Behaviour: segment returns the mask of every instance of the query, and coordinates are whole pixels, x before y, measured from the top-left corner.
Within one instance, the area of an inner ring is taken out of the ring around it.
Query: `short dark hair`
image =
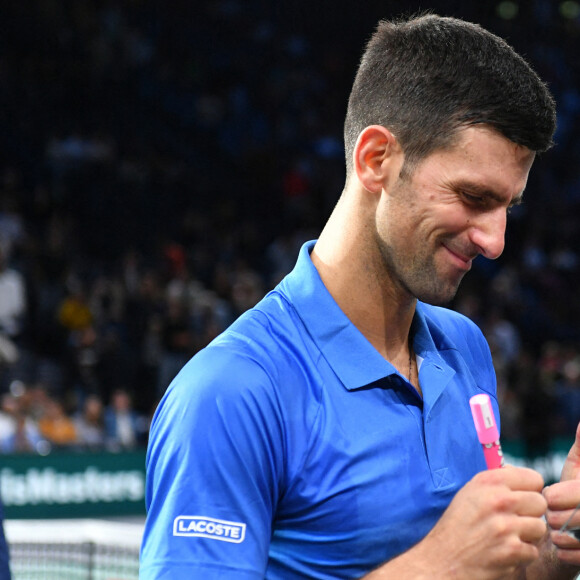
[[[542,152],[551,147],[556,121],[554,100],[546,86],[530,66],[507,42],[476,24],[451,17],[442,17],[432,14],[424,14],[397,21],[381,21],[366,47],[350,95],[344,130],[347,170],[350,175],[354,147],[359,134],[365,127],[375,124],[385,126],[397,137],[405,154],[405,163],[413,166],[435,150],[448,147],[452,144],[459,128],[476,124],[485,124],[494,128],[507,138],[536,152]]]

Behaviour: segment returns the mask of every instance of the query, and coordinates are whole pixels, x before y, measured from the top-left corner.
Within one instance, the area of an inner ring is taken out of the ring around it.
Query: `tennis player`
[[[531,469],[510,467],[487,471],[468,403],[473,394],[489,394],[497,417],[496,382],[489,348],[475,323],[445,308],[477,256],[495,259],[502,253],[508,208],[520,202],[535,155],[551,147],[555,123],[554,103],[544,83],[505,42],[476,25],[451,18],[426,15],[401,21],[380,23],[363,56],[350,96],[345,126],[346,186],[318,240],[303,245],[294,270],[269,294],[187,364],[170,386],[154,416],[147,458],[147,520],[141,556],[141,580],[230,579],[462,579],[466,580],[572,578],[580,569],[580,542],[557,531],[580,500],[580,434],[571,450],[560,482],[544,490],[542,477]]]

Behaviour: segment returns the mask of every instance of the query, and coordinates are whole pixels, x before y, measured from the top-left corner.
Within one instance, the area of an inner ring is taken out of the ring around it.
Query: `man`
[[[480,392],[491,395],[496,412],[495,379],[489,349],[478,328],[463,316],[435,305],[449,302],[476,255],[496,259],[503,250],[507,210],[521,199],[534,156],[551,145],[555,116],[552,98],[533,70],[502,41],[474,24],[430,15],[396,23],[382,22],[367,47],[351,92],[345,126],[348,182],[318,241],[303,246],[296,267],[273,292],[185,366],[164,397],[153,420],[147,460],[147,521],[142,550],[141,578],[297,579],[302,578],[430,579],[571,578],[580,570],[580,542],[557,531],[580,500],[580,430],[559,483],[544,490],[541,476],[530,469],[511,467],[487,472],[469,409],[469,397]]]

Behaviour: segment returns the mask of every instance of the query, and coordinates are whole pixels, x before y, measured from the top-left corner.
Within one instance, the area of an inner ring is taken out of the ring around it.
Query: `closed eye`
[[[500,204],[505,203],[500,198],[487,194],[478,194],[462,191],[461,194],[464,200],[470,205],[485,208],[491,204],[495,205],[495,203]],[[509,213],[512,208],[523,203],[522,195],[514,198],[506,208],[506,213]]]
[[[474,194],[468,193],[464,191],[463,193],[462,191],[462,196],[468,203],[476,205],[481,205],[485,203],[486,203],[487,199],[485,196]]]

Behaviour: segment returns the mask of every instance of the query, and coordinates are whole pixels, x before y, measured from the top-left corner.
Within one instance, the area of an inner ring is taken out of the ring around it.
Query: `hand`
[[[575,441],[569,452],[562,471],[560,483],[549,486],[544,490],[543,494],[547,501],[548,507],[546,518],[550,528],[550,539],[557,549],[557,555],[561,562],[580,567],[580,541],[566,534],[561,534],[559,530],[569,518],[576,507],[580,502],[580,423],[576,432]],[[580,510],[567,528],[580,528]]]
[[[546,533],[546,525],[542,518],[548,505],[542,494],[543,480],[540,474],[528,468],[507,467],[479,473],[459,491],[437,524],[422,543],[426,551],[425,556],[443,573],[432,577],[451,578],[468,578],[472,580],[496,580],[515,576],[520,567],[537,559],[539,555],[538,544]]]

